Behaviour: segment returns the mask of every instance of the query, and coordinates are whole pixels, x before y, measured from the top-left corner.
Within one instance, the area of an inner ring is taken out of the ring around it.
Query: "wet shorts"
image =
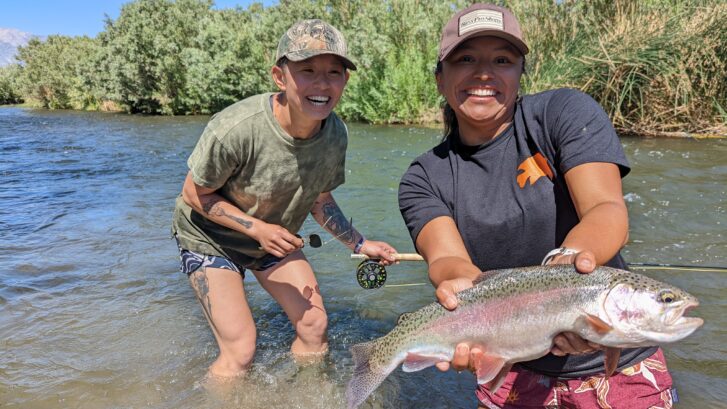
[[[614,374],[607,381],[602,374],[574,379],[560,379],[534,373],[516,365],[508,374],[502,386],[494,394],[481,385],[477,388],[476,393],[480,407],[491,408],[533,408],[556,409],[627,408],[655,408],[670,409],[676,400],[676,390],[672,388],[672,379],[667,369],[662,350],[658,349],[653,355],[634,365]]]
[[[225,269],[237,272],[244,278],[245,268],[222,256],[208,255],[198,253],[179,247],[181,262],[180,271],[188,276],[200,269],[205,268],[214,268]],[[261,271],[270,268],[279,263],[283,259],[268,254],[255,262],[254,269]]]

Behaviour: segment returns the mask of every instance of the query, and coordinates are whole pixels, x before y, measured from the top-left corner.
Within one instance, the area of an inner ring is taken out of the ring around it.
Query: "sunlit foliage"
[[[105,30],[95,38],[51,36],[45,41],[33,40],[19,51],[19,64],[0,71],[0,103],[26,102],[47,108],[112,109],[154,114],[211,114],[244,97],[275,89],[269,75],[279,37],[292,22],[306,18],[322,18],[339,28],[345,35],[359,70],[353,73],[337,112],[348,120],[382,123],[418,123],[438,121],[441,98],[436,91],[433,75],[441,27],[454,12],[470,4],[472,0],[283,0],[268,8],[256,3],[246,8],[215,10],[212,0],[133,0],[123,6],[118,19],[106,21]],[[718,0],[512,0],[497,2],[511,8],[518,16],[531,49],[521,87],[525,93],[565,86],[579,88],[593,96],[603,105],[619,129],[642,133],[678,131],[724,132],[727,104],[727,4]]]

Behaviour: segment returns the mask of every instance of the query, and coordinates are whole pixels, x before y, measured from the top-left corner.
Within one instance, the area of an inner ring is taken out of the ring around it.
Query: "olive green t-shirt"
[[[293,233],[298,232],[319,193],[331,191],[345,181],[344,167],[347,144],[347,127],[333,112],[326,118],[320,131],[308,140],[296,139],[287,134],[273,117],[270,93],[253,96],[231,105],[211,118],[187,162],[195,184],[212,189],[251,216],[266,222],[280,225]],[[185,203],[180,196],[176,202],[172,229],[182,248],[204,254],[224,256],[244,266],[254,259],[264,256],[265,252],[259,249],[259,243],[247,235],[218,224],[198,213]]]

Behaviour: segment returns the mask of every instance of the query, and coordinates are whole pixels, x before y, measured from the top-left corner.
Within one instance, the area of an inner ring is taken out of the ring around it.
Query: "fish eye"
[[[676,296],[672,291],[666,290],[659,292],[659,298],[661,302],[667,303],[671,303],[676,300]]]

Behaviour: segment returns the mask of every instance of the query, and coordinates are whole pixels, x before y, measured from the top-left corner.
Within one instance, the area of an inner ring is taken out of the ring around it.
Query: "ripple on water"
[[[168,236],[172,208],[187,169],[185,163],[208,118],[168,118],[12,109],[0,109],[0,126],[10,137],[0,139],[0,152],[10,152],[0,164],[4,184],[0,184],[0,234],[4,240],[0,260],[0,334],[0,401],[6,406],[44,409],[61,407],[248,408],[278,407],[341,408],[345,384],[352,370],[350,345],[380,336],[392,328],[398,315],[434,300],[430,285],[364,292],[355,285],[354,266],[344,248],[334,243],[323,251],[307,251],[317,273],[329,315],[330,355],[324,365],[314,370],[298,368],[287,353],[295,333],[283,311],[251,277],[245,283],[258,328],[258,351],[249,378],[233,385],[231,395],[217,396],[199,383],[218,353],[214,338],[185,277],[179,273],[176,247]],[[633,170],[623,183],[630,214],[632,242],[625,248],[631,262],[703,261],[715,265],[727,264],[723,231],[726,195],[724,185],[726,142],[712,141],[645,140],[623,139]],[[395,204],[398,179],[414,157],[438,143],[437,131],[351,124],[347,183],[336,191],[336,198],[361,229],[404,250],[413,248]],[[710,407],[725,400],[725,359],[725,275],[658,273],[695,294],[703,302],[696,314],[705,317],[705,327],[686,341],[667,347],[684,407]],[[409,374],[396,370],[375,393],[369,407],[475,407],[471,374],[442,373],[433,369]],[[390,283],[426,282],[424,266],[391,266]],[[307,221],[305,229],[320,230],[314,222]],[[383,181],[377,189],[370,180]]]

